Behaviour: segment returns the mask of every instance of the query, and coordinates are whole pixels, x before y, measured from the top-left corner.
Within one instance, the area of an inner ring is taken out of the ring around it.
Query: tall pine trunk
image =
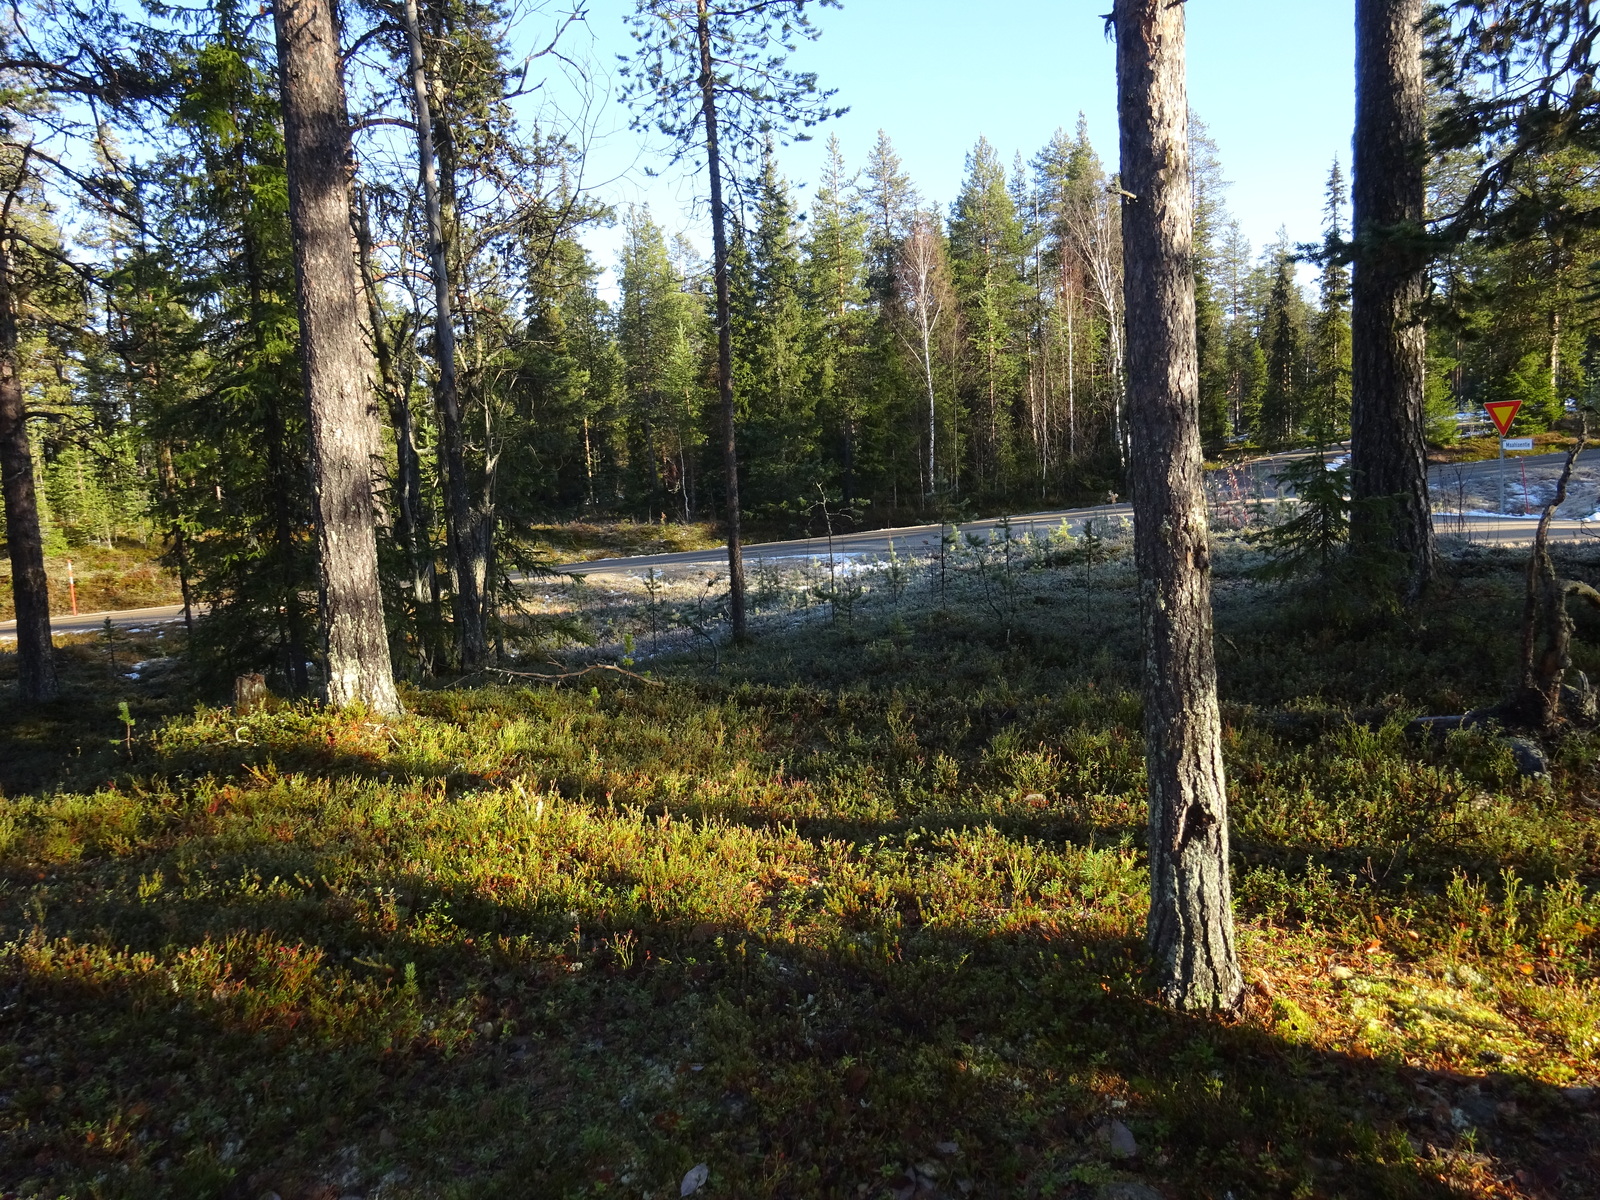
[[[11,270],[8,221],[11,197],[7,199],[4,216],[0,216],[0,469],[16,620],[19,692],[24,703],[41,703],[56,699],[59,689],[50,624],[48,588],[35,486],[33,462],[28,438],[24,397],[21,384],[16,302]]]
[[[1426,469],[1424,389],[1425,335],[1421,312],[1428,255],[1419,245],[1424,219],[1425,111],[1421,28],[1423,0],[1356,0],[1356,112],[1352,198],[1355,253],[1352,286],[1351,542],[1355,550],[1404,562],[1409,593],[1414,597],[1432,577],[1436,559]]]
[[[427,218],[430,266],[435,298],[435,356],[438,370],[436,398],[443,455],[447,547],[452,587],[452,615],[457,631],[459,666],[472,671],[487,661],[487,632],[480,583],[483,573],[479,532],[474,518],[466,473],[451,287],[441,191],[433,137],[433,117],[429,98],[417,0],[406,0],[405,12],[418,143],[419,170]]]
[[[340,51],[331,0],[276,0],[274,10],[282,88],[282,104],[299,318],[302,374],[309,412],[310,451],[319,555],[321,615],[326,643],[327,697],[334,706],[361,703],[379,713],[398,713],[401,707],[393,680],[378,573],[371,463],[379,442],[369,351],[364,339],[351,221],[349,124],[342,81]]]
[[[1124,307],[1127,325],[1127,408],[1144,649],[1144,725],[1150,813],[1151,905],[1146,936],[1156,987],[1165,1002],[1182,1010],[1234,1011],[1244,991],[1234,943],[1229,873],[1226,799],[1214,662],[1207,517],[1203,491],[1192,255],[1192,201],[1188,181],[1184,9],[1168,0],[1115,0],[1122,185],[1132,196],[1124,210]]]
[[[718,382],[722,420],[729,563],[731,633],[736,642],[746,637],[746,611],[733,380],[731,310],[726,223],[718,139],[718,118],[709,16],[706,0],[697,0],[697,29],[701,68],[699,80],[705,129],[713,235],[716,312],[718,331]]]

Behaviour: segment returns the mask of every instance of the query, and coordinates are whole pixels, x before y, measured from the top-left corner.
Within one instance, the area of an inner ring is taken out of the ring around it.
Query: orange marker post
[[[72,615],[76,616],[79,612],[75,586],[75,581],[72,560],[68,559],[67,562],[69,593],[69,598],[71,607]]]

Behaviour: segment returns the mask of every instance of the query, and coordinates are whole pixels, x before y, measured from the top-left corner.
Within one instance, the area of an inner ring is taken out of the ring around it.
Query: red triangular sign
[[[1507,436],[1512,423],[1522,403],[1520,399],[1485,403],[1485,407],[1502,437]]]

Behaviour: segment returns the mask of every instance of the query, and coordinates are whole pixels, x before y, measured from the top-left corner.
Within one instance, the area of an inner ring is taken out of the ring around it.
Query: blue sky
[[[997,147],[1008,164],[1017,149],[1029,160],[1059,125],[1071,130],[1082,110],[1092,139],[1109,168],[1116,160],[1114,49],[1102,31],[1108,0],[906,0],[846,0],[843,8],[817,11],[822,37],[796,58],[852,111],[823,128],[816,141],[782,151],[782,169],[796,184],[814,182],[823,137],[836,132],[851,167],[862,165],[880,127],[887,131],[923,196],[946,207],[959,187],[966,155],[981,134]],[[1211,128],[1229,182],[1228,205],[1258,249],[1284,225],[1297,242],[1317,236],[1327,168],[1336,155],[1348,170],[1353,104],[1353,4],[1339,0],[1190,0],[1187,7],[1190,103]],[[660,153],[627,130],[627,114],[613,97],[601,94],[594,105],[595,141],[586,175],[612,203],[648,202],[660,224],[696,234],[701,221],[693,203],[701,181],[676,175],[650,179],[645,169],[664,165]],[[588,38],[568,41],[608,77],[614,74],[615,55],[630,49],[622,18],[633,0],[591,0]],[[619,234],[602,229],[587,239],[603,266],[613,262]]]

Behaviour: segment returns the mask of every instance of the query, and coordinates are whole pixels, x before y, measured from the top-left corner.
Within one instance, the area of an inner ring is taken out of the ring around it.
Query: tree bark
[[[1426,344],[1422,313],[1427,255],[1421,244],[1424,217],[1425,113],[1421,28],[1423,0],[1356,0],[1356,115],[1353,162],[1352,396],[1351,475],[1352,503],[1351,542],[1356,551],[1395,557],[1406,565],[1408,593],[1415,598],[1433,575],[1435,552],[1426,467],[1424,384]]]
[[[746,636],[746,612],[732,362],[731,307],[725,206],[723,201],[714,69],[709,18],[706,0],[697,0],[698,35],[701,69],[699,79],[705,128],[714,250],[714,266],[718,336],[718,384],[722,416],[730,581],[730,623],[733,640],[742,641]]]
[[[302,374],[309,412],[310,450],[320,569],[320,608],[326,643],[327,699],[336,706],[360,703],[379,713],[398,713],[401,708],[393,679],[378,573],[371,463],[379,439],[369,351],[364,341],[351,220],[349,124],[342,81],[338,35],[330,0],[275,0],[274,11],[282,89],[282,104],[299,318]]]
[[[1184,9],[1165,0],[1115,0],[1122,185],[1132,196],[1123,211],[1128,404],[1135,531],[1144,649],[1144,725],[1150,808],[1151,905],[1146,933],[1156,988],[1165,1002],[1182,1010],[1229,1012],[1238,1009],[1245,991],[1233,941],[1226,799],[1215,676],[1206,509],[1203,490],[1192,256],[1192,200],[1188,184]]]
[[[417,0],[406,0],[405,12],[418,143],[419,170],[428,224],[430,265],[435,297],[435,355],[438,371],[436,396],[444,462],[447,548],[452,581],[452,616],[457,629],[459,666],[471,670],[482,666],[488,657],[485,612],[480,586],[479,545],[466,474],[450,278],[441,194],[433,138],[433,117],[429,98]]]
[[[16,620],[19,692],[24,703],[37,704],[56,699],[59,689],[50,625],[49,600],[31,452],[27,431],[25,401],[21,385],[16,304],[5,224],[0,218],[0,467]]]

